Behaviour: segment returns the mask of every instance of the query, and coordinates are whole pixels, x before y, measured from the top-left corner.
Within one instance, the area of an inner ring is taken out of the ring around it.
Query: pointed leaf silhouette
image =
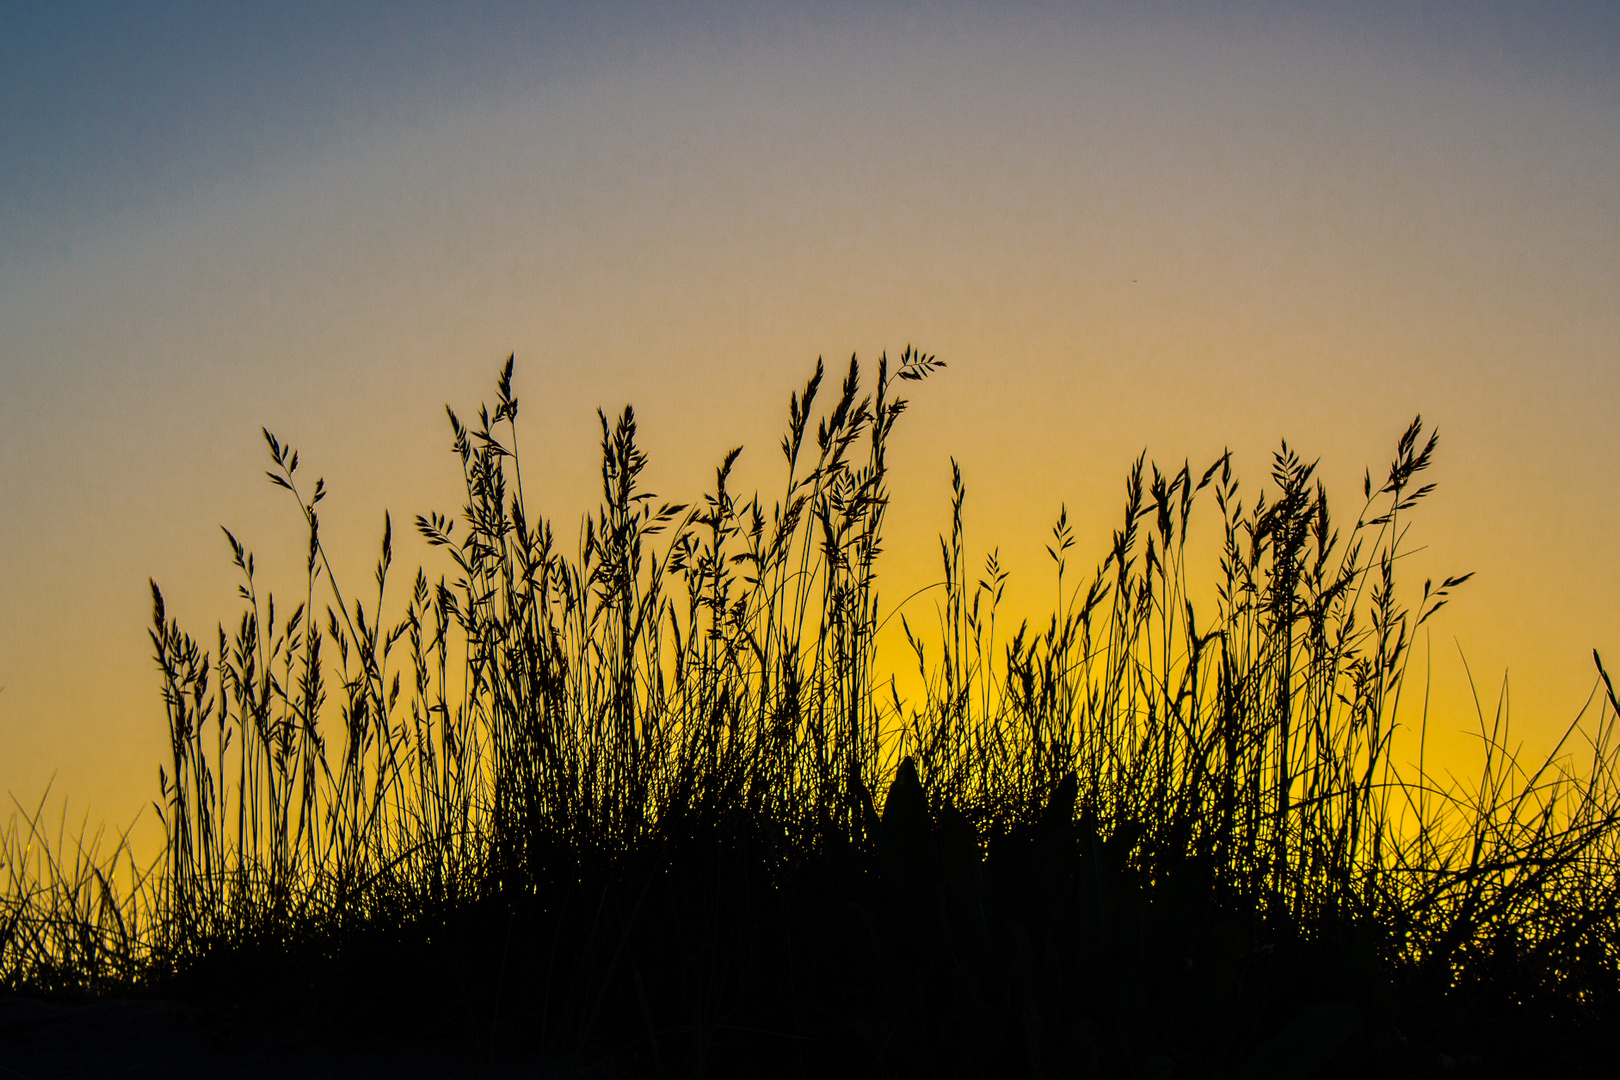
[[[916,905],[933,874],[932,824],[926,800],[912,759],[908,755],[900,764],[886,797],[881,823],[880,852],[884,874],[907,906]]]
[[[1067,829],[1072,819],[1078,788],[1076,772],[1070,770],[1060,781],[1050,798],[1041,819],[1040,830],[1043,838],[1061,836]]]

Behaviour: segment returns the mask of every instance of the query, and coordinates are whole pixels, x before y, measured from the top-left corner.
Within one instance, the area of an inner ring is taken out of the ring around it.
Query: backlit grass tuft
[[[1600,692],[1545,762],[1519,761],[1502,714],[1481,721],[1478,774],[1454,781],[1393,758],[1395,728],[1441,722],[1403,696],[1414,635],[1468,575],[1407,589],[1397,578],[1409,526],[1428,493],[1437,440],[1415,419],[1344,518],[1307,461],[1284,443],[1260,489],[1243,490],[1229,454],[1200,470],[1134,463],[1110,550],[1082,564],[1065,514],[1050,537],[1057,609],[1019,622],[998,608],[1005,576],[993,556],[978,575],[961,540],[966,491],[957,472],[934,632],[901,613],[908,654],[879,656],[881,536],[888,500],[887,443],[907,404],[897,391],[944,366],[911,349],[868,384],[854,360],[836,390],[817,371],[790,400],[780,489],[746,496],[729,489],[734,450],[695,502],[667,503],[644,491],[634,412],[601,418],[602,500],[570,552],[523,491],[512,361],[474,424],[448,417],[468,499],[458,514],[416,518],[432,566],[398,581],[391,518],[364,597],[333,578],[320,525],[324,481],[308,484],[295,450],[266,431],[270,472],[308,525],[306,580],[290,601],[261,588],[248,547],[225,533],[241,579],[241,615],[200,641],[168,617],[156,582],[151,636],[172,742],[158,782],[167,847],[149,869],[101,838],[19,809],[4,836],[0,984],[17,993],[203,995],[366,1040],[386,1031],[465,1038],[471,1055],[537,1051],[656,1075],[865,1073],[887,1076],[1306,1076],[1322,1069],[1384,1074],[1471,1054],[1502,1069],[1552,1035],[1578,1049],[1618,1017],[1616,696],[1599,659]],[[1219,558],[1207,569],[1187,565],[1190,523],[1207,514],[1220,533]],[[904,701],[891,674],[915,668],[922,695]]]

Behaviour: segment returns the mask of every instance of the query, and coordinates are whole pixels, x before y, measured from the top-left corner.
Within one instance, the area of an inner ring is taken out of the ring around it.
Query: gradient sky
[[[888,596],[936,577],[937,532],[948,525],[949,456],[964,466],[972,550],[998,545],[1015,574],[1009,609],[1044,619],[1051,587],[1043,547],[1060,503],[1077,523],[1082,566],[1101,560],[1134,456],[1202,466],[1230,445],[1253,500],[1280,437],[1321,462],[1341,513],[1354,514],[1363,466],[1386,469],[1396,437],[1416,412],[1442,431],[1437,492],[1417,521],[1409,578],[1478,571],[1431,632],[1438,728],[1469,724],[1459,647],[1490,701],[1509,672],[1515,724],[1530,747],[1543,746],[1592,691],[1594,645],[1620,665],[1620,22],[1612,5],[1062,7],[943,5],[487,7],[166,4],[0,6],[0,788],[31,805],[51,779],[77,815],[124,825],[153,797],[166,734],[148,640],[150,575],[194,635],[238,612],[222,523],[258,552],[262,583],[296,592],[302,559],[296,508],[263,480],[265,424],[329,482],[323,529],[355,591],[368,580],[385,506],[403,528],[418,511],[460,509],[442,404],[472,413],[515,350],[530,490],[569,536],[596,488],[595,408],[637,404],[653,491],[684,500],[700,494],[725,450],[744,443],[743,478],[774,487],[787,397],[823,354],[832,366],[917,344],[951,366],[916,392],[896,446]],[[397,547],[408,570],[424,553],[408,533]]]

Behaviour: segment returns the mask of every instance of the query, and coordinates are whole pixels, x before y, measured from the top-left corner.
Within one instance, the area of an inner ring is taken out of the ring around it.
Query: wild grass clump
[[[392,591],[393,529],[387,517],[372,591],[364,601],[339,588],[319,526],[324,481],[306,487],[296,451],[266,431],[272,481],[294,500],[308,529],[305,583],[289,610],[256,582],[253,554],[227,530],[244,611],[207,649],[169,617],[155,582],[152,638],[172,739],[157,802],[168,840],[160,862],[119,892],[94,840],[69,860],[45,847],[38,811],[6,833],[0,976],[10,990],[99,992],[145,988],[253,1000],[352,1030],[440,1028],[492,1053],[531,1047],[581,1059],[610,1052],[648,1074],[758,1073],[859,1066],[882,1075],[1306,1075],[1319,1068],[1392,1068],[1449,1040],[1485,1039],[1467,1015],[1523,1036],[1616,1018],[1617,703],[1610,683],[1536,768],[1518,761],[1503,712],[1484,723],[1478,779],[1445,780],[1392,754],[1414,635],[1469,575],[1448,578],[1404,600],[1396,575],[1437,442],[1415,419],[1344,529],[1313,466],[1284,443],[1265,489],[1246,502],[1228,453],[1200,472],[1134,462],[1119,528],[1096,570],[1080,573],[1066,513],[1049,543],[1059,602],[1043,622],[997,620],[1005,575],[993,554],[975,576],[961,538],[966,492],[957,470],[933,633],[900,613],[910,657],[879,656],[878,564],[888,495],[887,444],[907,402],[895,392],[944,365],[911,349],[867,391],[855,361],[824,410],[822,366],[790,401],[781,490],[742,498],[729,488],[735,449],[696,503],[663,503],[644,489],[634,412],[601,420],[602,501],[569,554],[524,494],[510,359],[474,425],[448,415],[468,498],[458,519],[427,513],[415,529],[447,564]],[[1196,611],[1187,554],[1195,507],[1212,503],[1220,542],[1209,607]],[[907,703],[890,674],[914,662],[923,691]]]

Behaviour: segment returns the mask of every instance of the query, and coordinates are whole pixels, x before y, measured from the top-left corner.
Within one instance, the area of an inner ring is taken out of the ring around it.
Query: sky
[[[1475,571],[1423,640],[1433,681],[1431,727],[1466,751],[1470,670],[1489,711],[1506,676],[1515,726],[1529,748],[1547,747],[1592,693],[1594,646],[1620,664],[1620,74],[1620,19],[1611,5],[584,5],[64,4],[0,6],[0,789],[31,809],[50,785],[74,816],[123,828],[153,799],[167,736],[147,631],[152,577],[185,627],[206,640],[239,612],[223,524],[256,551],[263,585],[298,592],[303,554],[297,508],[263,479],[267,426],[329,484],[322,527],[347,581],[368,581],[386,508],[400,527],[399,562],[428,558],[405,526],[418,512],[460,509],[443,405],[471,414],[514,353],[529,492],[569,537],[598,485],[596,409],[636,405],[652,490],[682,502],[701,494],[726,450],[741,444],[740,477],[773,491],[787,400],[822,356],[832,368],[917,345],[950,366],[917,388],[895,443],[886,594],[895,600],[934,579],[954,456],[968,484],[968,545],[1013,568],[1008,610],[1040,621],[1051,608],[1045,542],[1061,506],[1075,523],[1082,562],[1101,562],[1135,456],[1201,468],[1229,446],[1252,499],[1280,439],[1316,459],[1341,512],[1353,515],[1364,467],[1378,475],[1414,414],[1441,432],[1433,495],[1415,522],[1407,583]]]

